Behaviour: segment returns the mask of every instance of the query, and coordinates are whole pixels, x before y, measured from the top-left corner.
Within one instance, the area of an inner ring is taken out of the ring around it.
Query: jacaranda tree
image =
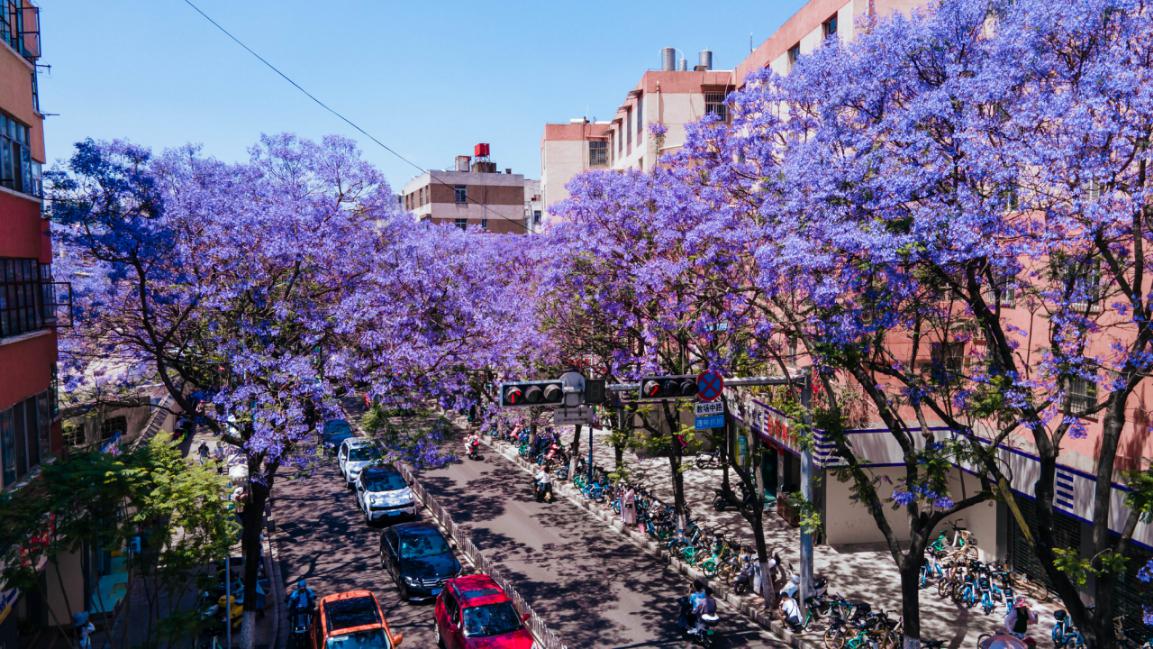
[[[330,137],[317,144],[286,135],[262,138],[245,164],[229,164],[204,157],[192,147],[153,156],[147,149],[120,142],[78,144],[65,172],[56,174],[51,185],[59,254],[72,257],[78,310],[66,349],[76,371],[100,357],[149,368],[187,417],[242,451],[249,474],[240,506],[246,591],[255,592],[266,506],[278,471],[299,443],[309,437],[330,398],[353,377],[327,361],[339,356],[337,306],[360,287],[383,240],[378,234],[395,216],[390,190],[377,171],[362,161],[351,141]],[[252,646],[256,598],[248,597],[242,633],[243,646]]]

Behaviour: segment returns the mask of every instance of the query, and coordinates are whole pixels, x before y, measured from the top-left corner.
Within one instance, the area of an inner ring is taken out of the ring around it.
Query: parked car
[[[321,451],[329,455],[334,454],[344,440],[355,436],[348,422],[342,419],[329,420],[324,423],[320,437],[320,443]]]
[[[381,458],[381,451],[373,440],[363,437],[352,437],[342,441],[337,455],[339,467],[347,487],[352,488],[356,479],[364,468],[377,461]]]
[[[375,465],[367,467],[361,471],[355,483],[358,504],[365,517],[366,521],[370,523],[380,519],[416,515],[417,509],[413,492],[400,473],[391,465]]]
[[[317,608],[318,613],[314,618],[311,636],[311,649],[391,649],[400,645],[404,636],[399,633],[394,634],[389,627],[375,595],[367,590],[353,590],[342,593],[324,596],[318,601]]]
[[[434,525],[422,522],[414,522],[392,526],[382,533],[380,544],[380,558],[382,566],[395,578],[402,600],[427,599],[439,595],[446,580],[460,575],[462,567],[454,555],[447,541]]]
[[[457,577],[446,582],[443,590],[437,600],[435,610],[435,629],[438,646],[447,649],[529,649],[534,646],[532,635],[525,625],[529,618],[518,614],[510,599],[499,585],[488,575],[477,574]]]

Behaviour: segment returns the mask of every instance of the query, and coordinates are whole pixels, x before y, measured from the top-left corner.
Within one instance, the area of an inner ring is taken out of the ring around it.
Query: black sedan
[[[382,566],[396,579],[401,599],[408,600],[416,598],[423,599],[436,597],[442,591],[445,580],[460,575],[462,567],[445,539],[434,525],[422,522],[412,522],[393,526],[382,533],[380,545],[380,555]]]

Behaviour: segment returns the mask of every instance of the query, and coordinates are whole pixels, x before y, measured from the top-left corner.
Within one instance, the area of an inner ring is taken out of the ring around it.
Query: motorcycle
[[[302,649],[308,646],[308,635],[311,628],[314,613],[314,609],[310,608],[301,608],[290,613],[290,625],[288,641],[288,645],[289,649]]]
[[[742,483],[740,487],[742,493],[739,498],[732,489],[720,489],[714,490],[715,495],[713,501],[713,506],[716,511],[725,511],[729,506],[745,509],[750,509],[754,507],[756,503],[756,498],[755,494],[748,491]]]
[[[534,498],[538,502],[553,502],[553,493],[551,480],[539,481],[534,478],[532,482],[532,489]]]
[[[718,615],[705,613],[700,616],[700,625],[687,628],[684,632],[685,637],[691,641],[703,647],[714,647],[717,640],[717,629],[720,619]]]

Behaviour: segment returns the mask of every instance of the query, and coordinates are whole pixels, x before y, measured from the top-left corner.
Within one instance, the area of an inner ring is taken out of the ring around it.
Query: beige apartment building
[[[533,196],[539,193],[526,195],[526,178],[507,169],[500,173],[495,163],[489,159],[489,144],[481,143],[474,146],[474,156],[458,155],[452,170],[430,170],[411,179],[402,189],[401,198],[403,208],[413,213],[418,220],[464,228],[474,226],[493,233],[526,233],[531,232]]]

